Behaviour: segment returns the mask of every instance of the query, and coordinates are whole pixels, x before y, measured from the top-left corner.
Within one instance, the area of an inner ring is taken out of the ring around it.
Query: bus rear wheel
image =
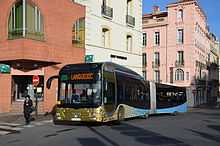
[[[125,117],[125,115],[124,108],[122,107],[120,107],[118,111],[118,122],[124,121]]]

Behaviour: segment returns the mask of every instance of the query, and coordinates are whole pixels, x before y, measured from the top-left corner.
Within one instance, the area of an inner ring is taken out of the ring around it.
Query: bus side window
[[[126,101],[132,101],[132,90],[131,86],[128,85],[130,84],[126,84],[125,91],[125,95]]]
[[[123,102],[124,98],[123,100],[123,84],[118,84],[117,90],[119,90],[117,92],[118,96],[117,94],[118,100],[119,103]]]

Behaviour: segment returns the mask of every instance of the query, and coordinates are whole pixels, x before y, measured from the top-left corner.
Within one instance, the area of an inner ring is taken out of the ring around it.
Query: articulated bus
[[[186,88],[182,87],[175,86],[173,85],[165,84],[150,82],[150,91],[151,95],[150,102],[151,102],[150,107],[149,114],[171,114],[175,115],[178,113],[182,113],[187,112],[187,105],[186,92]]]
[[[107,62],[101,63],[73,64],[64,66],[60,71],[58,76],[54,76],[48,79],[47,84],[47,88],[50,88],[51,82],[53,79],[58,78],[58,99],[57,104],[54,109],[55,110],[54,119],[54,123],[69,121],[82,121],[89,122],[87,121],[102,122],[114,121],[116,120],[120,121],[126,118],[141,116],[148,116],[150,105],[150,86],[146,84],[143,78],[138,74],[131,70],[119,65],[113,63]]]
[[[121,121],[127,118],[138,117],[148,117],[149,114],[168,113],[186,112],[186,107],[185,88],[145,81],[139,74],[125,67],[109,62],[103,62],[101,63],[73,64],[64,66],[60,71],[58,76],[53,76],[47,80],[47,88],[50,88],[52,80],[58,78],[58,97],[57,104],[54,109],[54,123],[77,121],[80,122],[96,122]]]

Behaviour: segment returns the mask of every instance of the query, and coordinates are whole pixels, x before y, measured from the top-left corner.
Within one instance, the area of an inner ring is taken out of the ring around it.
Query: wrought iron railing
[[[23,34],[23,28],[19,28],[11,30],[8,32],[8,39],[12,39],[25,38],[39,40],[44,40],[44,36],[43,32],[37,32],[31,31],[27,29],[26,28],[25,35],[24,37]]]
[[[176,67],[184,67],[184,61],[176,61],[175,64]]]
[[[113,17],[113,8],[110,7],[105,5],[102,5],[101,10],[102,15],[108,18],[112,19]]]
[[[130,26],[135,26],[135,18],[133,16],[127,15],[126,16],[126,23]]]
[[[152,68],[159,68],[160,66],[160,62],[158,61],[154,62],[156,61],[152,61]]]

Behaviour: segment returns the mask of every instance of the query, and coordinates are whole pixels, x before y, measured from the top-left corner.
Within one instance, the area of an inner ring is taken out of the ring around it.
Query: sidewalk
[[[220,108],[219,104],[215,103],[217,104],[211,104],[205,103],[207,104],[203,104],[193,108],[198,109],[207,109],[220,110]]]
[[[220,106],[207,104],[202,104],[204,105],[200,105],[196,107],[188,107],[187,112],[188,113],[205,112],[207,111],[214,112],[219,112],[220,110]]]
[[[25,124],[25,120],[23,114],[24,113],[0,113],[0,123],[14,123],[23,125]],[[39,113],[37,118],[36,116],[35,118],[35,114],[33,111],[32,116],[34,118],[34,122],[35,121],[39,122],[37,121],[51,120],[52,118],[52,116],[50,115],[46,115],[46,117],[43,113]]]

